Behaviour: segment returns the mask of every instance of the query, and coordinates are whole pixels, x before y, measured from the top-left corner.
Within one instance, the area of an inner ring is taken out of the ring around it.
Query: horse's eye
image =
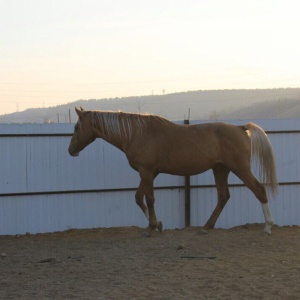
[[[76,124],[74,127],[74,130],[77,131],[78,131],[79,127],[77,123]]]

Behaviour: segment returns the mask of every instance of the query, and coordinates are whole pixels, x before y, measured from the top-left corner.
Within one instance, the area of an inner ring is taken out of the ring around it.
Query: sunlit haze
[[[81,99],[95,99],[180,92],[191,90],[272,88],[289,87],[300,87],[300,40],[299,36],[300,22],[300,1],[258,0],[168,0],[42,0],[0,0],[0,114],[9,113],[35,107],[48,107],[66,103]]]

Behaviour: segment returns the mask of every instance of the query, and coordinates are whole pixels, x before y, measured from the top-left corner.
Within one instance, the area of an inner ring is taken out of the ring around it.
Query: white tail
[[[253,161],[255,161],[257,167],[259,171],[259,178],[261,182],[269,188],[273,196],[277,194],[277,189],[278,185],[275,160],[272,146],[270,141],[267,135],[263,129],[257,125],[251,122],[244,125],[244,129],[248,130],[248,134],[251,140],[251,157]]]

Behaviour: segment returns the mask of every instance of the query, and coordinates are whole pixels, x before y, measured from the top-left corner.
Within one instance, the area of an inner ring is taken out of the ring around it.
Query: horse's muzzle
[[[68,151],[70,155],[74,157],[79,156],[79,152],[77,151],[75,151],[77,150],[72,147],[69,147]]]

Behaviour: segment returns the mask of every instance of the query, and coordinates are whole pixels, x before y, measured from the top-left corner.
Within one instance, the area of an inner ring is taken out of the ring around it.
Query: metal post
[[[190,200],[190,176],[185,176],[185,227],[189,227],[190,225],[190,213],[191,209]],[[189,119],[185,120],[184,119],[184,124],[188,125],[189,123]]]

